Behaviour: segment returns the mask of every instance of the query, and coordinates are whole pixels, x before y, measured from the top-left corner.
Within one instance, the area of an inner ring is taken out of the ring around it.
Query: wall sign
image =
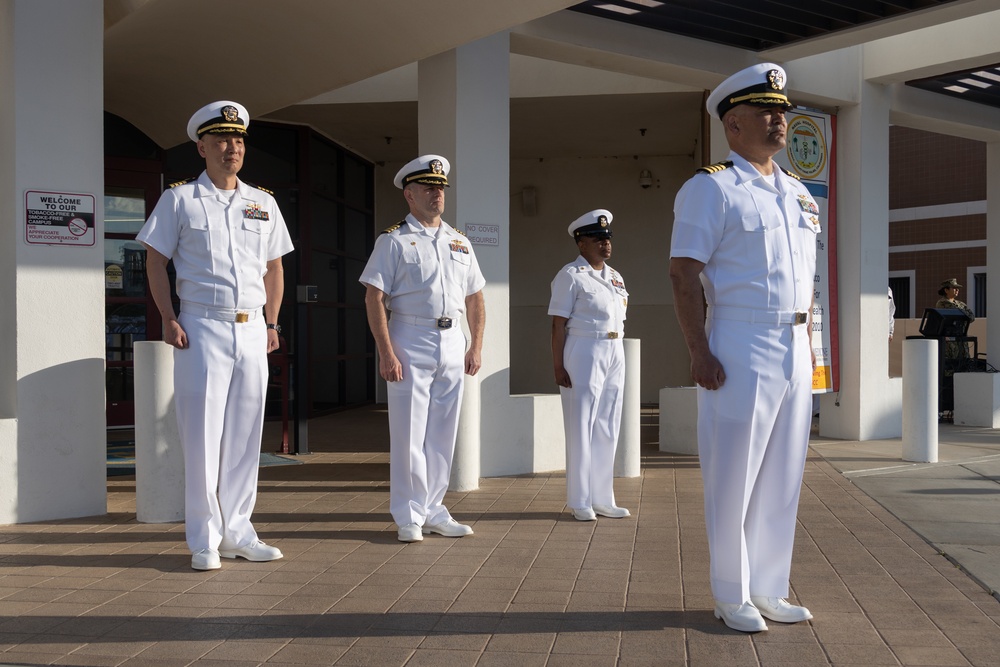
[[[94,196],[89,194],[50,192],[44,191],[27,191],[25,197],[25,242],[34,245],[54,245],[93,246],[96,242],[95,215],[96,211],[96,201]]]
[[[476,245],[499,246],[500,226],[496,225],[466,224],[465,229],[465,233],[471,243]]]

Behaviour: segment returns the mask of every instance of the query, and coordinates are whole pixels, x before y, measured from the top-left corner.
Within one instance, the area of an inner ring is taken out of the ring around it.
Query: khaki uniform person
[[[147,248],[147,270],[150,289],[164,324],[164,341],[174,346],[175,405],[185,465],[185,527],[194,570],[211,570],[221,567],[220,557],[265,561],[282,558],[280,550],[259,540],[250,520],[255,502],[268,367],[266,354],[278,348],[278,316],[284,287],[281,257],[294,249],[280,211],[271,194],[236,178],[243,162],[249,118],[245,108],[236,102],[222,101],[207,105],[190,117],[188,134],[207,164],[200,177],[172,185],[163,195],[137,237]],[[176,291],[181,300],[179,317],[174,311],[166,268],[172,258],[176,272]]]
[[[555,378],[561,393],[566,442],[566,472],[567,504],[576,520],[591,521],[598,515],[614,518],[629,517],[629,510],[615,505],[613,488],[614,462],[621,421],[625,367],[623,341],[628,296],[622,276],[605,262],[611,255],[611,213],[603,208],[586,213],[569,225],[568,233],[576,242],[581,256],[562,268],[552,282],[548,313],[552,318],[552,349]]]
[[[443,503],[449,483],[464,382],[463,372],[474,376],[480,368],[485,315],[482,288],[486,285],[470,241],[442,219],[450,164],[439,155],[426,155],[409,162],[397,174],[393,183],[402,190],[411,211],[404,220],[381,233],[359,281],[366,286],[366,305],[369,324],[378,349],[380,376],[387,381],[390,436],[390,511],[398,527],[398,540],[415,543],[431,532],[454,538],[473,534],[472,528],[455,521]],[[461,327],[461,316],[465,313],[473,339],[467,342]]]
[[[707,100],[708,112],[722,121],[731,151],[726,161],[702,169],[682,187],[676,198],[670,269],[677,315],[691,355],[691,371],[698,388],[698,446],[704,485],[706,521],[710,551],[710,575],[716,615],[733,629],[750,632],[767,630],[764,617],[781,623],[811,619],[809,610],[786,602],[798,503],[811,423],[811,384],[813,365],[810,330],[820,210],[804,184],[771,160],[786,144],[785,111],[791,107],[785,94],[785,71],[769,62],[742,70],[719,85]],[[702,289],[708,306],[707,319],[702,309]]]

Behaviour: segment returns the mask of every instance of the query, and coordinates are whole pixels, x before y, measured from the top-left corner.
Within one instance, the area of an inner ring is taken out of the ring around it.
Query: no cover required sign
[[[92,246],[96,243],[95,219],[96,205],[95,196],[88,194],[65,193],[38,191],[27,191],[25,203],[26,224],[25,229],[25,239],[28,244],[55,245]]]

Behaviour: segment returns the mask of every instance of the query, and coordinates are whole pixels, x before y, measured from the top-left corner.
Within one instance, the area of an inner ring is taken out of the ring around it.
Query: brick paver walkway
[[[1000,603],[814,453],[807,464],[793,574],[793,596],[813,610],[814,621],[793,625],[770,623],[770,631],[752,636],[734,632],[712,617],[698,459],[660,453],[653,446],[645,452],[641,478],[616,480],[618,503],[633,510],[633,518],[577,523],[566,510],[562,474],[484,479],[480,491],[448,497],[453,514],[474,526],[475,536],[456,540],[430,535],[420,544],[399,544],[387,510],[387,454],[376,450],[311,454],[308,465],[262,468],[256,524],[263,539],[282,548],[286,558],[269,564],[225,560],[218,572],[192,572],[181,525],[140,525],[134,518],[134,480],[111,478],[108,516],[0,527],[0,664],[138,666],[226,665],[528,666],[647,665],[663,666],[779,665],[1000,665]]]

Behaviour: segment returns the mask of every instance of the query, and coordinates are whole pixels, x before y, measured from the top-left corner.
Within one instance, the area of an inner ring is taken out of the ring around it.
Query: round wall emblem
[[[789,119],[788,124],[786,146],[787,155],[792,168],[803,179],[815,179],[820,175],[826,166],[828,152],[825,139],[819,126],[810,116],[798,115]]]

